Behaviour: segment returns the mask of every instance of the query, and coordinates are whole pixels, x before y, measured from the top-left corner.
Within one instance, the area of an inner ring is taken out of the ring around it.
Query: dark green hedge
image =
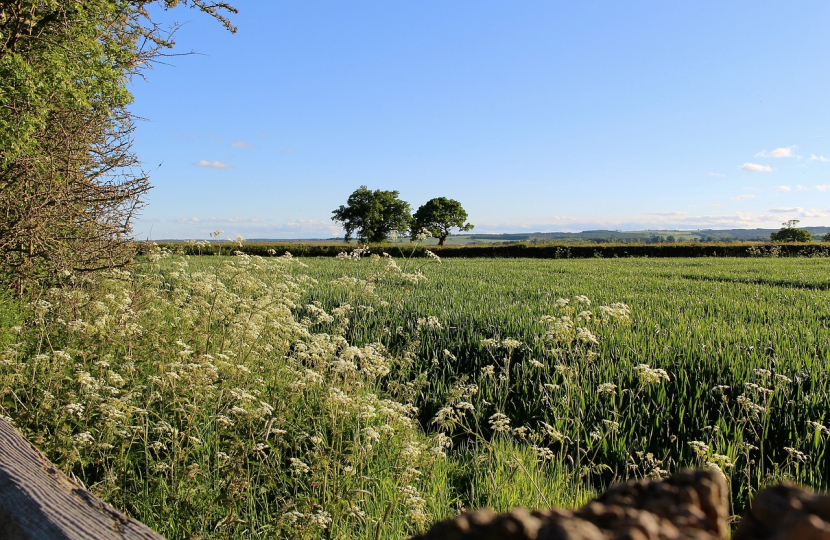
[[[662,244],[540,245],[517,244],[488,246],[484,245],[431,247],[427,248],[442,258],[572,258],[661,257],[747,257],[770,256],[830,256],[830,245],[815,243],[764,244],[760,243],[693,243]],[[231,244],[221,244],[222,255],[229,255],[234,251],[241,251],[251,255],[268,256],[272,254],[281,255],[288,251],[295,256],[305,257],[332,256],[355,249],[355,245],[332,244],[271,243],[246,243],[240,248]],[[172,242],[158,244],[171,251],[192,255],[216,255],[219,244],[215,244],[206,249],[183,243]],[[402,248],[392,245],[369,246],[372,253],[379,254],[386,252],[393,256],[409,256],[413,248]],[[426,247],[416,247],[413,256],[423,257]]]

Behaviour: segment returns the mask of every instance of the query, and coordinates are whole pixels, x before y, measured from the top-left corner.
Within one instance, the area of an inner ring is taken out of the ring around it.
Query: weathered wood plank
[[[0,418],[0,538],[11,540],[165,540],[161,536],[137,521],[126,516],[79,486],[64,475],[6,421]]]

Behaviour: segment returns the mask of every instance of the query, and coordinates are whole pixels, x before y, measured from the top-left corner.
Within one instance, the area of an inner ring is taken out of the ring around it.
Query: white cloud
[[[755,195],[747,194],[743,194],[735,197],[733,197],[733,200],[739,201],[743,200],[752,199],[756,197]]]
[[[795,186],[796,190],[800,191],[802,190],[809,189],[804,186],[799,184]]]
[[[795,146],[788,147],[778,148],[770,152],[764,151],[758,153],[755,157],[770,157],[777,158],[790,157],[794,157],[793,150],[797,147]]]
[[[740,166],[742,171],[757,172],[772,172],[772,168],[768,165],[759,165],[756,163],[751,163],[747,162]]]
[[[219,169],[227,169],[232,168],[232,165],[224,163],[220,161],[214,161],[202,160],[193,164],[198,167],[210,168]]]
[[[682,211],[664,211],[662,212],[649,212],[648,215],[668,217],[676,217],[683,216],[688,214],[688,212]]]
[[[249,148],[255,146],[254,144],[249,142],[243,141],[235,141],[231,143],[231,146],[237,148],[244,148],[242,149]]]
[[[725,178],[726,176],[725,174],[713,172],[709,172],[708,175],[714,177]]]
[[[778,213],[797,213],[804,212],[804,209],[801,207],[785,207],[783,208],[774,208],[769,210],[769,212]]]
[[[818,156],[814,154],[811,154],[809,161],[811,161],[830,162],[830,158],[829,158],[822,156]]]
[[[792,190],[792,187],[787,185],[779,185],[781,186],[776,186],[775,189],[779,191],[788,192]]]
[[[559,216],[515,222],[489,223],[477,222],[475,232],[482,234],[529,232],[547,232],[551,231],[574,232],[589,230],[683,230],[706,229],[730,229],[779,228],[783,219],[796,217],[807,220],[812,219],[813,223],[801,223],[805,226],[822,225],[830,216],[830,210],[799,209],[794,211],[784,212],[734,212],[730,214],[704,214],[676,216],[654,215],[660,212],[649,214],[597,220],[573,217],[565,218]]]
[[[824,184],[822,185],[816,185],[815,188],[820,191],[822,192],[830,190],[830,184]]]
[[[256,218],[223,217],[216,217],[204,218],[192,217],[190,218],[181,218],[173,220],[174,222],[183,224],[190,223],[227,223],[231,224],[248,223],[258,223],[261,221]]]

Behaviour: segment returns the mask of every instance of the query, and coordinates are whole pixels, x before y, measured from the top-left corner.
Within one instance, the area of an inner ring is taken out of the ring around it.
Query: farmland
[[[62,469],[87,485],[92,491],[170,538],[346,537],[399,539],[465,507],[573,506],[610,483],[628,478],[657,477],[688,466],[718,467],[731,482],[732,512],[739,515],[753,491],[766,483],[789,478],[825,490],[828,486],[830,312],[827,258],[503,259],[220,257],[183,257],[153,250],[135,271],[113,271],[95,281],[69,275],[63,287],[47,290],[28,307],[6,298],[0,305],[0,412]]]
[[[394,345],[387,328],[419,333],[418,320],[434,316],[441,328],[421,328],[417,355],[427,373],[418,403],[425,426],[453,393],[453,384],[465,377],[477,382],[493,405],[484,407],[482,418],[500,412],[510,417],[514,426],[550,425],[565,438],[551,447],[585,464],[583,474],[594,487],[623,478],[691,466],[719,465],[732,480],[734,503],[740,508],[759,484],[784,477],[826,489],[830,467],[825,444],[830,396],[826,369],[830,355],[830,309],[827,259],[743,259],[494,260],[446,260],[423,269],[430,278],[414,287],[379,285],[371,316],[358,317],[346,338],[357,344],[380,341]],[[570,315],[573,320],[589,304],[577,298],[584,295],[595,306],[625,303],[630,309],[629,324],[574,324],[593,328],[598,344],[579,351],[550,344],[550,325],[544,317]],[[307,296],[328,308],[353,300],[348,290],[327,284],[347,271],[358,277],[370,266],[317,258],[309,263],[309,274],[321,282]],[[644,382],[642,366],[665,372],[666,378],[652,383]],[[502,384],[484,374],[490,365],[510,379]],[[522,345],[505,349],[505,340],[517,340]],[[559,298],[571,300],[568,306],[557,306]],[[456,360],[446,360],[443,351],[449,351]]]

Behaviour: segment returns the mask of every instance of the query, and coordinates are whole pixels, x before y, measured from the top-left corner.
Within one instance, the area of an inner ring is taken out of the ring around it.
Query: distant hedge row
[[[631,244],[574,245],[532,245],[520,244],[486,246],[478,245],[465,246],[417,247],[414,251],[414,257],[424,257],[426,248],[443,258],[535,258],[552,259],[575,258],[671,257],[763,257],[788,256],[825,257],[830,256],[830,244],[804,243],[773,244],[769,243],[723,243]],[[222,255],[229,255],[236,251],[259,256],[281,255],[287,252],[299,257],[328,257],[351,252],[357,246],[338,244],[267,243],[247,243],[240,247],[229,243],[215,244],[208,247],[184,243],[171,242],[158,244],[171,251],[192,255],[217,255],[220,250]],[[387,253],[392,256],[411,255],[413,249],[391,245],[374,245],[369,248],[373,254]]]

